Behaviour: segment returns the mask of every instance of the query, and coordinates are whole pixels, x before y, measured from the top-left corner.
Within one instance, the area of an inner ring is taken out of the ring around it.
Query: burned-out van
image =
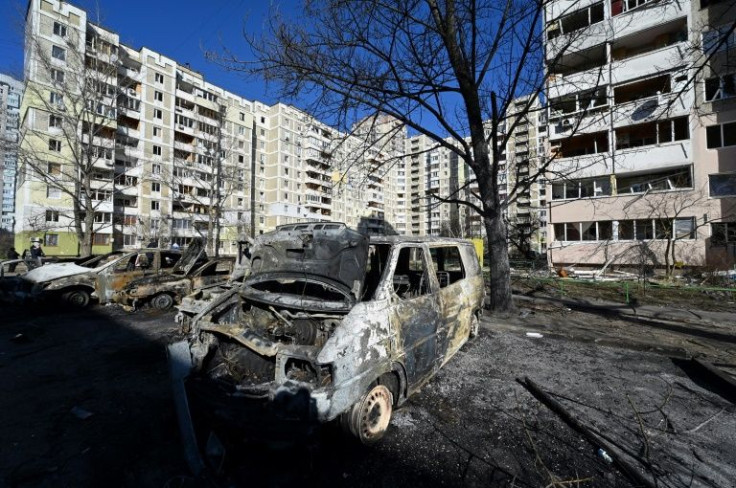
[[[202,459],[193,453],[200,451],[207,438],[235,431],[267,434],[338,419],[346,431],[365,444],[380,440],[389,426],[392,411],[436,373],[477,331],[484,297],[483,281],[477,256],[471,242],[446,238],[366,237],[339,223],[285,225],[256,239],[252,252],[250,276],[239,286],[221,294],[187,323],[188,340],[168,346],[179,417],[190,463],[196,471]]]

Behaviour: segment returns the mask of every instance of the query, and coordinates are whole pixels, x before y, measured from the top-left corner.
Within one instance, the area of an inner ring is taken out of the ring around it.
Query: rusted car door
[[[161,264],[159,251],[149,250],[142,250],[142,251],[129,254],[122,258],[116,263],[98,275],[95,286],[98,297],[100,303],[107,303],[111,299],[114,292],[122,289],[133,280],[159,272]]]
[[[389,277],[393,290],[390,317],[392,327],[398,338],[399,355],[404,364],[410,390],[414,390],[433,373],[438,365],[436,358],[438,353],[437,334],[440,329],[441,323],[438,295],[425,248],[420,245],[406,245],[394,251],[399,253],[393,272]]]

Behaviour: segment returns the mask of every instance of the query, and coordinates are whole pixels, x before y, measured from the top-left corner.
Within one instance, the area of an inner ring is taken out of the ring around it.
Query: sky
[[[223,45],[241,57],[247,57],[249,52],[243,36],[244,31],[254,34],[260,33],[268,14],[271,3],[279,3],[282,9],[292,8],[297,2],[293,0],[270,2],[266,0],[75,0],[68,2],[87,11],[89,20],[118,33],[122,43],[137,49],[145,46],[166,56],[181,64],[189,63],[192,69],[201,72],[206,80],[250,100],[256,100],[269,104],[277,102],[273,93],[268,93],[264,84],[259,80],[248,79],[241,73],[230,72],[205,59],[204,50],[222,51]],[[23,59],[22,40],[22,28],[28,0],[0,0],[0,73],[18,77],[22,76]]]

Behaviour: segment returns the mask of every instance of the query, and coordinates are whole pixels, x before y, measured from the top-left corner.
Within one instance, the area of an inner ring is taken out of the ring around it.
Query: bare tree
[[[460,160],[471,169],[477,182],[477,204],[461,198],[464,188],[458,188],[458,195],[442,201],[468,205],[482,216],[489,247],[491,275],[490,306],[496,310],[508,310],[512,307],[504,206],[498,189],[499,150],[510,131],[499,130],[506,119],[506,111],[513,99],[520,94],[538,95],[544,87],[544,34],[540,28],[546,3],[542,0],[532,2],[463,0],[376,0],[368,2],[327,0],[306,2],[297,24],[273,14],[269,37],[249,41],[259,60],[253,64],[245,64],[230,52],[220,59],[235,68],[259,75],[281,87],[280,95],[288,97],[311,95],[314,102],[310,110],[315,116],[327,118],[342,127],[349,127],[352,119],[372,114],[386,114],[398,120],[411,131],[428,136],[439,145],[457,153]],[[515,110],[511,125],[532,105]],[[532,176],[517,185],[522,186],[534,180]]]
[[[68,225],[75,232],[81,256],[91,254],[95,233],[112,225],[113,175],[116,109],[118,92],[116,57],[116,47],[97,36],[94,29],[84,32],[71,28],[58,26],[57,37],[64,40],[64,45],[53,44],[41,38],[27,37],[30,56],[27,69],[37,70],[37,75],[27,84],[25,96],[34,100],[32,112],[22,129],[19,153],[20,177],[40,180],[47,188],[47,196],[59,199],[59,208],[51,211],[42,209],[38,215],[31,214],[28,219],[37,220],[43,217],[61,227]],[[84,42],[90,48],[85,55]],[[103,205],[110,207],[105,211],[100,211]]]

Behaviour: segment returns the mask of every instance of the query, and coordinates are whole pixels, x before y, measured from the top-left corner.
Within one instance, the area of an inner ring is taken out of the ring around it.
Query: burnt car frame
[[[121,290],[114,294],[113,301],[132,311],[136,310],[141,304],[146,303],[157,310],[168,310],[196,289],[225,282],[229,279],[233,270],[234,258],[224,257],[220,258],[214,258],[190,267],[186,266],[176,266],[171,274],[148,276],[131,281]]]
[[[286,226],[256,239],[252,255],[252,273],[241,286],[220,295],[188,324],[188,340],[168,346],[178,414],[191,468],[200,471],[202,438],[195,435],[194,423],[205,422],[211,427],[210,437],[225,430],[274,436],[281,429],[293,431],[305,426],[338,419],[344,430],[366,445],[380,439],[388,428],[393,408],[402,404],[440,369],[477,331],[484,298],[483,278],[473,244],[460,239],[392,237],[366,237],[337,223],[333,229]]]
[[[56,297],[70,305],[81,308],[88,306],[92,298],[96,298],[101,305],[110,302],[115,291],[120,289],[131,281],[142,277],[171,272],[182,255],[179,251],[151,248],[132,251],[117,251],[104,255],[92,257],[78,264],[72,263],[49,264],[31,270],[20,278],[20,290],[18,295],[24,298]]]

